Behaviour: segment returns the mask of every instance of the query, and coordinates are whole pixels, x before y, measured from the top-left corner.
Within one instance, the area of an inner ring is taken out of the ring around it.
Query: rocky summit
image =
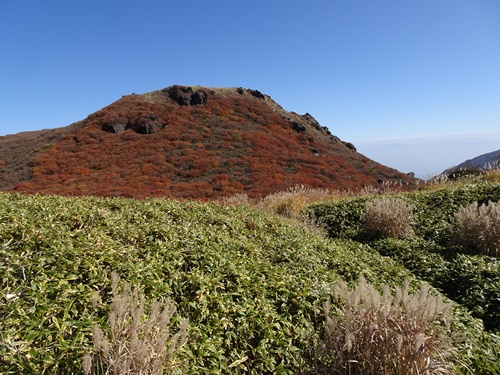
[[[155,92],[127,95],[83,120],[63,128],[21,133],[0,137],[0,190],[32,193],[69,195],[122,196],[137,198],[156,196],[175,198],[210,200],[245,192],[249,197],[259,197],[298,185],[314,188],[352,190],[389,183],[409,190],[415,185],[415,178],[371,160],[358,152],[353,144],[341,140],[320,124],[308,113],[302,115],[285,110],[268,96],[257,90],[241,88],[211,88],[175,85]]]

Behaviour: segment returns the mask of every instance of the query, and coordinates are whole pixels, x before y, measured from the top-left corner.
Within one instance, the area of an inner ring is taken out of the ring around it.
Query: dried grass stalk
[[[412,208],[408,203],[396,198],[391,198],[387,199],[378,199],[371,201],[367,201],[365,205],[364,224],[364,228],[368,233],[388,237],[397,237],[407,235],[415,235],[412,228],[413,220],[413,215]]]
[[[340,311],[332,312],[329,302],[325,306],[325,338],[320,344],[319,352],[323,362],[322,374],[403,374],[407,375],[426,374],[450,374],[454,373],[445,362],[449,342],[444,333],[449,327],[451,305],[443,302],[440,296],[431,295],[425,283],[417,294],[410,294],[408,280],[392,296],[387,285],[380,294],[361,277],[357,288],[351,291],[343,281],[337,285],[334,295],[337,305],[341,307]],[[445,326],[439,327],[435,322],[439,322]]]
[[[458,211],[454,215],[453,221],[454,223],[452,240],[453,244],[462,246],[473,251],[477,251],[490,256],[498,257],[500,254],[500,202],[490,202],[480,206],[475,202],[466,207],[460,207]]]
[[[83,369],[85,375],[121,375],[132,374],[151,375],[172,374],[176,365],[173,360],[175,352],[186,342],[187,322],[183,322],[180,329],[176,334],[172,334],[170,327],[172,318],[176,310],[175,306],[169,301],[162,303],[155,301],[148,316],[145,312],[145,296],[136,288],[132,290],[130,284],[126,283],[118,290],[119,276],[114,272],[111,277],[113,298],[108,318],[109,330],[109,336],[97,325],[93,327],[93,352],[83,357]]]

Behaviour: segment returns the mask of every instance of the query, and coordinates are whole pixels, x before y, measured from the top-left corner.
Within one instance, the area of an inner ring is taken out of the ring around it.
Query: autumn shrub
[[[369,234],[378,235],[386,237],[397,237],[405,235],[413,235],[412,222],[412,208],[408,203],[396,198],[390,198],[388,199],[378,199],[371,201],[367,201],[365,204],[365,212],[363,222],[364,228]]]
[[[110,328],[108,336],[98,325],[94,325],[92,338],[93,344],[93,353],[83,356],[83,369],[85,375],[102,375],[106,374],[119,375],[139,374],[148,375],[170,374],[174,372],[175,365],[173,361],[174,355],[185,342],[187,329],[187,323],[183,322],[179,331],[175,335],[171,331],[171,320],[176,310],[175,306],[169,301],[162,304],[157,301],[153,303],[150,314],[145,318],[145,296],[136,288],[132,290],[130,284],[125,283],[119,293],[118,288],[119,276],[113,272],[111,277],[113,298],[108,320]]]
[[[384,286],[382,294],[366,283],[363,277],[360,277],[358,286],[350,291],[344,282],[338,283],[334,290],[334,304],[339,307],[336,312],[328,302],[325,306],[325,334],[319,345],[319,353],[322,365],[318,367],[316,373],[321,369],[322,374],[403,374],[407,375],[418,374],[449,374],[453,373],[446,362],[448,355],[449,341],[445,333],[449,327],[451,305],[443,302],[440,296],[430,294],[428,286],[424,283],[416,294],[410,294],[410,286],[407,280],[392,296],[388,287]]]
[[[452,228],[452,243],[462,246],[467,249],[492,256],[500,256],[500,201],[495,203],[491,201],[487,204],[483,204],[479,206],[477,201],[469,205],[460,207],[453,217],[454,225]]]
[[[488,169],[485,173],[484,180],[490,182],[500,182],[500,167],[496,167],[498,168],[494,168]]]
[[[120,195],[137,198],[156,196],[184,199],[217,200],[222,197],[244,192],[254,199],[300,184],[319,189],[361,190],[366,185],[385,190],[392,180],[402,180],[408,183],[405,188],[411,189],[414,179],[374,163],[339,141],[332,142],[332,136],[311,117],[285,111],[271,100],[256,97],[244,90],[226,89],[205,89],[210,99],[201,105],[182,105],[169,95],[169,89],[142,95],[127,95],[108,106],[90,115],[77,126],[63,129],[60,135],[48,133],[34,143],[17,135],[14,142],[1,139],[0,158],[6,165],[0,167],[4,173],[0,182],[7,190],[16,187],[18,192],[35,192],[46,194],[109,196]],[[225,173],[228,178],[226,185],[214,183],[214,188],[201,191],[193,184],[197,182],[210,182],[214,177]],[[167,183],[160,188],[141,179],[145,178],[166,179]],[[181,192],[168,187],[183,183]],[[185,88],[187,92],[196,88]]]
[[[291,218],[298,218],[304,209],[310,204],[324,202],[330,200],[337,199],[343,196],[343,192],[324,189],[316,189],[308,188],[303,185],[297,185],[284,191],[268,195],[259,202],[259,206],[272,213]]]

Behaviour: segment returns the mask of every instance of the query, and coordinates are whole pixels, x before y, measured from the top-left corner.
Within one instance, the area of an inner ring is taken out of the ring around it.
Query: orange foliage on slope
[[[211,89],[174,86],[163,90],[142,95],[129,95],[89,116],[79,130],[39,153],[35,160],[31,179],[17,186],[18,191],[30,193],[38,192],[46,194],[144,197],[157,196],[208,200],[244,192],[253,197],[261,196],[299,184],[313,188],[344,189],[360,189],[368,185],[376,186],[381,181],[402,181],[405,185],[415,182],[409,177],[368,159],[332,135],[308,114],[302,116],[284,110],[268,97],[254,90],[236,89]]]

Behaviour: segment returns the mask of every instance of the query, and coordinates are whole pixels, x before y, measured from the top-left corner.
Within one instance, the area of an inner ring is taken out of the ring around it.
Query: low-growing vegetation
[[[468,206],[459,208],[455,214],[453,222],[454,226],[453,236],[452,240],[455,245],[462,246],[467,249],[492,256],[500,257],[500,202],[490,202],[480,206],[475,202]]]
[[[336,285],[333,298],[336,312],[332,312],[329,300],[325,305],[325,334],[320,341],[319,358],[323,361],[320,367],[323,373],[334,374],[384,375],[397,374],[415,375],[420,374],[449,374],[454,373],[446,359],[449,355],[450,339],[446,334],[449,328],[451,304],[443,303],[440,295],[430,295],[428,286],[423,284],[417,293],[411,295],[408,280],[392,294],[388,286],[383,286],[383,292],[379,293],[374,287],[367,284],[361,276],[358,287],[350,291],[345,283],[340,282]]]
[[[366,235],[365,225],[366,205],[381,198],[373,196],[365,196],[317,205],[310,209],[310,214],[321,221],[331,237],[349,238],[365,244],[378,251],[381,255],[388,256],[399,262],[416,275],[441,290],[449,297],[463,304],[477,317],[482,318],[488,330],[499,333],[500,327],[500,262],[491,255],[497,254],[490,250],[486,253],[485,248],[491,249],[498,245],[498,237],[495,233],[499,223],[498,218],[495,214],[497,205],[489,202],[498,202],[500,198],[500,182],[485,182],[473,184],[455,184],[439,189],[429,189],[399,195],[399,199],[404,201],[412,207],[413,235],[397,239],[381,236]],[[483,246],[483,251],[471,250],[471,246],[477,248]],[[469,240],[455,240],[464,236]]]
[[[242,374],[398,373],[402,374],[425,373],[500,374],[499,310],[500,292],[500,260],[482,253],[474,254],[451,241],[455,229],[454,213],[476,201],[480,205],[500,200],[500,183],[486,182],[386,196],[373,189],[366,194],[314,192],[299,188],[273,197],[273,206],[241,195],[222,203],[179,202],[160,199],[133,200],[121,198],[71,198],[0,193],[0,373],[50,374],[85,373],[97,373],[110,373],[119,367],[114,355],[158,373],[213,374],[227,373]],[[412,231],[375,233],[366,229],[366,208],[374,201],[396,201],[409,217]],[[291,219],[306,216],[322,224],[331,239]],[[360,356],[368,345],[375,351],[367,357]],[[108,280],[115,271],[124,280],[120,289],[116,276]],[[135,360],[131,352],[150,354]],[[139,349],[141,339],[152,346]],[[124,349],[130,356],[118,355]],[[329,302],[326,314],[320,313]]]
[[[317,314],[335,282],[341,279],[354,283],[362,272],[370,283],[400,283],[411,274],[393,262],[389,262],[354,243],[340,244],[313,234],[302,226],[249,208],[156,199],[141,201],[124,199],[72,198],[2,194],[0,198],[0,264],[1,320],[0,373],[82,373],[81,358],[92,349],[92,329],[97,323],[106,334],[106,322],[112,297],[109,279],[111,272],[116,271],[123,280],[139,288],[149,300],[169,299],[176,305],[179,316],[189,321],[188,336],[178,362],[185,364],[184,371],[191,374],[230,373],[295,373],[308,367],[303,354],[312,343],[322,320]],[[180,329],[180,321],[173,320],[172,333]],[[96,292],[103,296],[94,308]]]

